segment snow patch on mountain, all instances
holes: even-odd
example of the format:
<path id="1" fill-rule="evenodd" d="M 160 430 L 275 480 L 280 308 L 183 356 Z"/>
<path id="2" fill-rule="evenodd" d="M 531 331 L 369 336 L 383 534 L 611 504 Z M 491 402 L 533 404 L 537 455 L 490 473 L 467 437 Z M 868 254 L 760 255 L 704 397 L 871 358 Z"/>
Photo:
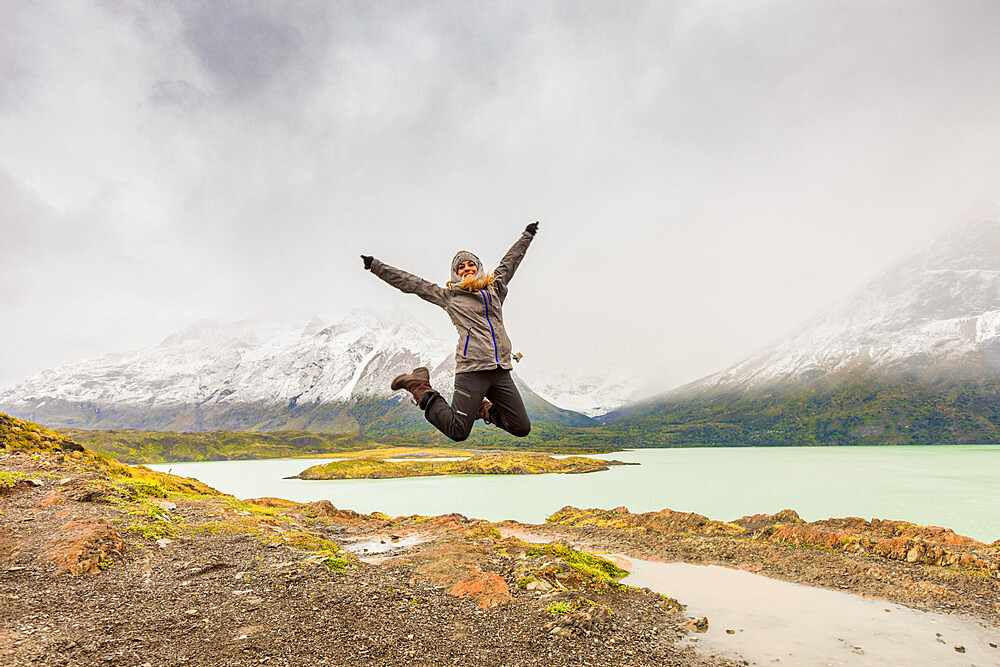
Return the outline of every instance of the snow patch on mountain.
<path id="1" fill-rule="evenodd" d="M 532 380 L 531 385 L 532 390 L 549 402 L 559 406 L 591 417 L 595 417 L 609 413 L 625 405 L 636 398 L 637 390 L 637 383 L 632 377 L 623 377 L 612 370 L 608 369 L 600 372 L 582 375 L 565 373 Z"/>
<path id="2" fill-rule="evenodd" d="M 1000 217 L 994 215 L 954 226 L 915 255 L 896 264 L 885 273 L 808 322 L 794 334 L 760 354 L 687 386 L 691 389 L 738 387 L 744 388 L 821 375 L 861 364 L 878 369 L 921 367 L 936 362 L 977 358 L 996 363 L 1000 358 Z"/>
<path id="3" fill-rule="evenodd" d="M 128 406 L 145 411 L 197 406 L 202 410 L 263 403 L 275 407 L 347 402 L 362 397 L 384 398 L 393 394 L 389 388 L 392 378 L 422 365 L 431 369 L 431 384 L 449 398 L 454 384 L 455 340 L 443 340 L 414 318 L 365 308 L 354 311 L 332 323 L 323 318 L 280 319 L 258 316 L 234 322 L 207 320 L 196 323 L 149 348 L 67 364 L 39 374 L 0 392 L 0 408 L 17 414 L 33 414 L 50 401 L 90 406 L 90 412 L 105 406 Z M 580 377 L 568 374 L 530 379 L 527 386 L 553 405 L 592 416 L 603 414 L 622 406 L 633 393 L 634 383 L 606 372 Z"/>
<path id="4" fill-rule="evenodd" d="M 112 354 L 51 369 L 0 392 L 0 404 L 51 398 L 77 403 L 172 405 L 253 402 L 262 400 L 269 403 L 342 401 L 362 395 L 386 396 L 393 376 L 423 364 L 432 368 L 435 382 L 451 384 L 450 361 L 454 345 L 434 337 L 421 323 L 366 309 L 355 311 L 333 324 L 319 320 L 275 321 L 255 317 L 236 322 L 203 321 L 174 334 L 156 346 L 122 354 Z"/>

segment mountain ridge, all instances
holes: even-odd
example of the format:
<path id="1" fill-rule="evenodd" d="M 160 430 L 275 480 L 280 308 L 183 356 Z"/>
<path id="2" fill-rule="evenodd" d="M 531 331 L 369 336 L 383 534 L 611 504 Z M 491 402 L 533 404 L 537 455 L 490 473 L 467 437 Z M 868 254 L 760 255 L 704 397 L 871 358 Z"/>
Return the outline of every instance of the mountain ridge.
<path id="1" fill-rule="evenodd" d="M 892 265 L 887 271 L 813 317 L 787 337 L 759 353 L 726 369 L 602 417 L 620 434 L 641 434 L 651 446 L 737 445 L 1000 443 L 1000 217 L 976 218 L 953 226 L 918 252 Z"/>
<path id="2" fill-rule="evenodd" d="M 388 390 L 392 378 L 417 366 L 429 366 L 433 385 L 449 397 L 454 378 L 453 345 L 438 338 L 418 321 L 366 308 L 356 310 L 332 324 L 316 316 L 309 320 L 288 321 L 256 317 L 234 322 L 205 319 L 171 335 L 156 346 L 67 364 L 41 373 L 0 392 L 0 404 L 7 413 L 56 426 L 75 428 L 166 430 L 249 430 L 358 431 L 385 423 L 411 428 L 425 426 L 419 412 L 405 407 L 402 395 Z M 590 417 L 550 404 L 515 376 L 530 416 L 562 425 L 585 426 L 592 424 Z"/>
<path id="3" fill-rule="evenodd" d="M 757 387 L 798 378 L 807 379 L 855 365 L 904 370 L 926 368 L 930 360 L 957 362 L 980 356 L 1000 368 L 1000 217 L 979 218 L 955 224 L 918 252 L 892 265 L 883 273 L 825 309 L 777 343 L 728 368 L 672 390 L 681 393 L 714 388 Z"/>

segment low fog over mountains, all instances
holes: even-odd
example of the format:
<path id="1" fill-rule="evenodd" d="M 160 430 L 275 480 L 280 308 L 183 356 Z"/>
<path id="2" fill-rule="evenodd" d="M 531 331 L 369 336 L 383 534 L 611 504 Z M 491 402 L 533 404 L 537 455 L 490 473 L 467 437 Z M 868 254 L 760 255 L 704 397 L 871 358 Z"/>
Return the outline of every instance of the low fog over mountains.
<path id="1" fill-rule="evenodd" d="M 218 429 L 354 429 L 371 417 L 368 412 L 399 407 L 404 394 L 389 391 L 390 379 L 423 364 L 431 369 L 433 386 L 450 396 L 454 371 L 454 342 L 439 339 L 417 321 L 370 310 L 357 310 L 331 325 L 315 316 L 311 321 L 293 322 L 254 318 L 238 322 L 203 322 L 174 334 L 155 347 L 73 363 L 44 372 L 0 392 L 0 410 L 53 426 L 187 430 Z M 588 425 L 592 421 L 584 415 L 555 407 L 520 382 L 529 414 L 559 424 Z M 569 396 L 586 405 L 578 394 Z M 421 415 L 414 409 L 411 416 L 417 420 Z"/>
<path id="2" fill-rule="evenodd" d="M 732 388 L 750 389 L 780 382 L 802 381 L 854 367 L 889 372 L 910 371 L 938 375 L 973 367 L 1000 368 L 1000 221 L 993 218 L 970 221 L 954 226 L 919 253 L 894 265 L 883 275 L 816 317 L 795 333 L 759 355 L 689 385 L 689 389 Z"/>
<path id="3" fill-rule="evenodd" d="M 883 275 L 819 315 L 793 335 L 755 357 L 609 418 L 656 445 L 745 444 L 903 443 L 1000 442 L 1000 218 L 988 217 L 954 226 L 914 256 L 897 263 Z"/>

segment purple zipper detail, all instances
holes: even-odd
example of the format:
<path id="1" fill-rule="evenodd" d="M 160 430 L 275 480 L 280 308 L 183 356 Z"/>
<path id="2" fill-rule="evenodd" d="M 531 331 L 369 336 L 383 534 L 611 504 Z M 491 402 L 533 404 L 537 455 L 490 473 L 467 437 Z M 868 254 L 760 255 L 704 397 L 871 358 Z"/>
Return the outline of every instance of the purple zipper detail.
<path id="1" fill-rule="evenodd" d="M 494 329 L 491 321 L 489 317 L 489 307 L 485 290 L 481 292 L 484 303 L 486 318 L 489 325 L 494 346 L 495 356 L 495 361 L 499 366 L 498 349 Z"/>

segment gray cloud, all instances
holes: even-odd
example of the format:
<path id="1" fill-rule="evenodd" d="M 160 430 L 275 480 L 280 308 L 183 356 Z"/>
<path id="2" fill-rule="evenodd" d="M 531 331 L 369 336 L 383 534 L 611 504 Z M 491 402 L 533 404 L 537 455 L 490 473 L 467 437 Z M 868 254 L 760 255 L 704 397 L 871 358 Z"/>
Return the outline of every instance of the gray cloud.
<path id="1" fill-rule="evenodd" d="M 115 3 L 60 5 L 42 2 L 18 4 L 0 38 L 0 230 L 18 258 L 0 270 L 0 319 L 29 320 L 48 331 L 44 346 L 0 332 L 0 386 L 64 360 L 151 343 L 201 317 L 240 317 L 272 306 L 340 313 L 362 303 L 409 309 L 447 335 L 448 322 L 363 273 L 357 255 L 364 251 L 443 283 L 451 253 L 465 246 L 494 263 L 527 222 L 542 220 L 542 231 L 518 275 L 508 307 L 515 344 L 527 355 L 524 374 L 569 370 L 594 354 L 656 371 L 665 385 L 710 372 L 766 344 L 998 190 L 1000 144 L 1000 48 L 992 33 L 1000 7 L 987 2 L 557 3 Z M 566 339 L 565 324 L 595 303 L 602 306 L 586 323 L 593 346 Z"/>
<path id="2" fill-rule="evenodd" d="M 175 105 L 191 111 L 201 108 L 207 102 L 207 95 L 189 82 L 181 80 L 161 80 L 153 83 L 149 99 L 154 105 Z"/>
<path id="3" fill-rule="evenodd" d="M 211 73 L 222 91 L 237 98 L 253 94 L 269 84 L 297 59 L 302 49 L 302 34 L 296 27 L 269 14 L 280 14 L 279 6 L 272 3 L 213 3 L 191 2 L 182 4 L 181 16 L 184 23 L 184 33 L 205 70 Z"/>

